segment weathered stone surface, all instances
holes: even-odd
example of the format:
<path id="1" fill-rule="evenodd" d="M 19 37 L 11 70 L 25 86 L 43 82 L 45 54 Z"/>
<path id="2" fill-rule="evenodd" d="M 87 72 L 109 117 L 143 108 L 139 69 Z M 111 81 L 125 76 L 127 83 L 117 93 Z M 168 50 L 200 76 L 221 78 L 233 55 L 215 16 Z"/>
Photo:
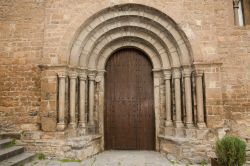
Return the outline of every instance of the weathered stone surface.
<path id="1" fill-rule="evenodd" d="M 149 56 L 157 67 L 161 67 L 161 61 L 157 60 L 157 56 L 161 54 L 162 64 L 166 65 L 169 50 L 172 59 L 171 63 L 178 65 L 179 51 L 184 55 L 192 54 L 191 61 L 195 70 L 202 70 L 204 74 L 203 82 L 205 111 L 204 118 L 208 129 L 194 131 L 185 129 L 185 135 L 178 129 L 177 133 L 165 127 L 166 117 L 166 92 L 163 72 L 155 71 L 154 89 L 156 120 L 156 134 L 163 133 L 168 136 L 189 138 L 188 143 L 177 140 L 178 148 L 173 141 L 166 142 L 157 140 L 156 145 L 157 150 L 169 152 L 173 150 L 174 154 L 200 162 L 200 157 L 214 155 L 210 146 L 207 151 L 198 145 L 214 145 L 216 139 L 230 133 L 240 136 L 244 140 L 249 141 L 250 137 L 250 67 L 250 30 L 249 26 L 239 27 L 234 25 L 233 4 L 231 0 L 211 1 L 203 1 L 198 3 L 194 0 L 175 1 L 171 0 L 121 0 L 117 1 L 103 0 L 92 1 L 88 0 L 75 2 L 56 0 L 52 1 L 42 0 L 29 0 L 23 1 L 13 0 L 0 2 L 0 132 L 36 131 L 40 129 L 47 132 L 42 134 L 34 133 L 28 133 L 24 138 L 29 149 L 44 152 L 52 156 L 63 156 L 74 157 L 81 158 L 89 155 L 92 150 L 96 153 L 103 148 L 103 141 L 93 141 L 87 149 L 74 152 L 68 147 L 64 147 L 66 138 L 78 135 L 87 135 L 87 125 L 84 131 L 70 131 L 56 132 L 56 129 L 68 130 L 70 102 L 69 89 L 65 89 L 64 115 L 60 119 L 62 123 L 57 126 L 58 120 L 58 73 L 66 71 L 65 82 L 65 87 L 69 87 L 70 83 L 67 72 L 87 72 L 82 68 L 75 69 L 68 65 L 69 55 L 93 55 L 96 59 L 101 48 L 115 37 L 123 38 L 108 45 L 100 58 L 100 66 L 105 64 L 105 61 L 113 50 L 129 44 L 149 52 Z M 157 9 L 173 19 L 178 27 L 184 31 L 187 40 L 178 40 L 173 46 L 178 45 L 178 49 L 171 47 L 165 52 L 161 42 L 154 39 L 157 35 L 163 38 L 165 34 L 154 26 L 167 28 L 171 25 L 163 25 L 167 21 L 154 16 L 153 24 L 140 17 L 149 11 L 134 11 L 133 15 L 141 16 L 133 20 L 128 16 L 121 18 L 115 23 L 105 23 L 106 27 L 97 31 L 92 38 L 87 39 L 85 50 L 70 50 L 73 44 L 81 49 L 81 42 L 96 25 L 108 18 L 116 17 L 122 8 L 106 15 L 97 20 L 91 20 L 93 15 L 108 7 L 127 3 L 141 4 Z M 94 89 L 98 93 L 90 95 L 92 99 L 91 106 L 91 123 L 94 123 L 94 131 L 103 134 L 104 77 L 99 75 L 94 80 L 95 84 Z M 128 25 L 148 27 L 148 30 L 124 28 L 110 36 L 106 35 L 100 42 L 93 42 L 96 38 L 109 30 L 117 28 L 127 21 L 131 24 Z M 171 100 L 171 107 L 175 112 L 176 108 L 175 103 L 184 107 L 177 107 L 178 113 L 186 107 L 185 103 L 191 100 L 185 100 L 185 86 L 180 91 L 183 97 Z M 147 41 L 152 41 L 156 49 L 151 48 L 138 39 L 129 40 L 124 43 L 124 36 L 129 35 L 136 37 L 143 37 Z M 197 121 L 197 98 L 193 95 L 192 102 L 194 115 L 192 119 L 195 125 Z M 183 113 L 183 116 L 173 116 L 171 120 L 191 121 L 191 116 Z M 170 41 L 170 34 L 175 38 L 182 39 L 177 33 L 170 33 L 169 36 L 163 39 L 162 42 Z M 80 33 L 86 22 L 93 22 L 86 31 Z M 193 157 L 189 156 L 186 149 L 190 148 L 191 142 L 196 146 L 191 149 Z M 89 65 L 93 67 L 97 60 L 90 57 Z M 51 147 L 55 138 L 63 141 Z M 189 41 L 188 50 L 185 50 L 183 44 Z M 149 30 L 154 32 L 154 37 L 150 38 Z M 191 83 L 194 87 L 195 79 L 191 76 Z M 73 57 L 72 62 L 78 63 L 78 59 Z M 36 142 L 32 139 L 38 139 L 47 141 Z M 93 44 L 93 52 L 84 52 L 91 49 Z M 195 94 L 195 87 L 192 88 L 192 94 Z M 72 112 L 76 111 L 76 117 L 79 113 L 72 108 Z M 175 89 L 171 86 L 173 95 Z M 181 62 L 188 62 L 185 58 Z M 78 117 L 74 121 L 78 122 Z M 77 42 L 73 41 L 78 38 Z M 199 120 L 203 120 L 202 116 Z M 181 142 L 183 146 L 179 146 Z"/>

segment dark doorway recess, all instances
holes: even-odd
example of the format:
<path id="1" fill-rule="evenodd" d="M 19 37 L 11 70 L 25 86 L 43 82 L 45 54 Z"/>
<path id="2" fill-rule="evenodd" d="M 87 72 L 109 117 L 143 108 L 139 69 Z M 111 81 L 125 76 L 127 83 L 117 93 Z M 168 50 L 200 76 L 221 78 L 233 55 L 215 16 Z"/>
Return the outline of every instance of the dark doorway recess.
<path id="1" fill-rule="evenodd" d="M 155 150 L 155 126 L 154 103 L 153 77 L 152 70 L 152 65 L 150 61 L 144 53 L 135 49 L 129 48 L 127 49 L 123 49 L 116 52 L 110 57 L 106 65 L 105 84 L 105 106 L 104 119 L 105 149 L 108 150 L 112 149 L 117 150 Z"/>

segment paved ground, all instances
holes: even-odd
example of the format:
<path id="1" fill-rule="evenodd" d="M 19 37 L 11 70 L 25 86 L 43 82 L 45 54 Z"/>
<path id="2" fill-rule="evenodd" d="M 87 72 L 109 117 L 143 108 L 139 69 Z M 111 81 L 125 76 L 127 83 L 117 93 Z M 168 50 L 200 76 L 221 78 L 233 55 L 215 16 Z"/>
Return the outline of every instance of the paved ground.
<path id="1" fill-rule="evenodd" d="M 161 154 L 156 152 L 142 151 L 106 151 L 104 152 L 99 154 L 87 160 L 80 162 L 63 162 L 56 160 L 37 160 L 31 162 L 31 163 L 24 165 L 27 166 L 187 166 L 186 164 L 182 164 L 178 163 L 175 161 L 170 161 L 162 155 Z"/>

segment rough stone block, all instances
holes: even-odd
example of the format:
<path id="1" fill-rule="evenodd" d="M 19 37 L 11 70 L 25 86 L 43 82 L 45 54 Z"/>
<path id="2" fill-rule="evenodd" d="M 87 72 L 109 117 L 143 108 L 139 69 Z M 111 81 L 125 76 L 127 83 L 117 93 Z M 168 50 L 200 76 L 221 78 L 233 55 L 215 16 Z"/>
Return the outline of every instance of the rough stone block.
<path id="1" fill-rule="evenodd" d="M 185 134 L 187 138 L 196 138 L 197 137 L 196 133 L 196 129 L 185 129 Z"/>
<path id="2" fill-rule="evenodd" d="M 47 117 L 43 117 L 41 118 L 42 130 L 45 131 L 56 131 L 56 119 L 54 118 Z"/>
<path id="3" fill-rule="evenodd" d="M 174 127 L 165 127 L 165 135 L 168 136 L 174 136 L 175 131 L 174 133 Z"/>
<path id="4" fill-rule="evenodd" d="M 175 133 L 175 137 L 184 137 L 185 136 L 185 132 L 184 128 L 176 128 L 174 129 Z"/>

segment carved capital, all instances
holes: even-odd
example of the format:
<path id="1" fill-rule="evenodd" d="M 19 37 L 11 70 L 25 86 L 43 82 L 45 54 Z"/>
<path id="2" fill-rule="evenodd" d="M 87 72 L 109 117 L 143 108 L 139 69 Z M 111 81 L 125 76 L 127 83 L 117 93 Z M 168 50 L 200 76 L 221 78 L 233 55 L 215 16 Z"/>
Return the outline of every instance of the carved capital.
<path id="1" fill-rule="evenodd" d="M 234 9 L 235 8 L 239 8 L 239 4 L 240 0 L 233 0 Z"/>
<path id="2" fill-rule="evenodd" d="M 175 70 L 174 68 L 172 72 L 173 74 L 173 78 L 176 79 L 180 79 L 181 77 L 181 72 L 179 68 L 175 68 Z"/>
<path id="3" fill-rule="evenodd" d="M 204 73 L 204 71 L 200 70 L 196 70 L 195 72 L 195 76 L 198 77 L 202 77 Z"/>
<path id="4" fill-rule="evenodd" d="M 80 81 L 86 81 L 87 80 L 87 76 L 86 73 L 80 73 L 79 76 Z"/>
<path id="5" fill-rule="evenodd" d="M 59 72 L 57 73 L 59 78 L 66 78 L 67 74 L 66 72 Z"/>
<path id="6" fill-rule="evenodd" d="M 72 79 L 76 79 L 78 75 L 77 74 L 76 72 L 73 72 L 69 73 L 69 78 Z"/>
<path id="7" fill-rule="evenodd" d="M 172 76 L 172 74 L 171 70 L 164 70 L 163 74 L 164 72 L 164 80 L 170 80 Z"/>
<path id="8" fill-rule="evenodd" d="M 96 75 L 96 73 L 92 72 L 88 74 L 88 79 L 91 81 L 95 81 Z"/>
<path id="9" fill-rule="evenodd" d="M 182 74 L 183 72 L 183 77 L 191 77 L 192 73 L 192 69 L 190 68 L 184 68 Z"/>

